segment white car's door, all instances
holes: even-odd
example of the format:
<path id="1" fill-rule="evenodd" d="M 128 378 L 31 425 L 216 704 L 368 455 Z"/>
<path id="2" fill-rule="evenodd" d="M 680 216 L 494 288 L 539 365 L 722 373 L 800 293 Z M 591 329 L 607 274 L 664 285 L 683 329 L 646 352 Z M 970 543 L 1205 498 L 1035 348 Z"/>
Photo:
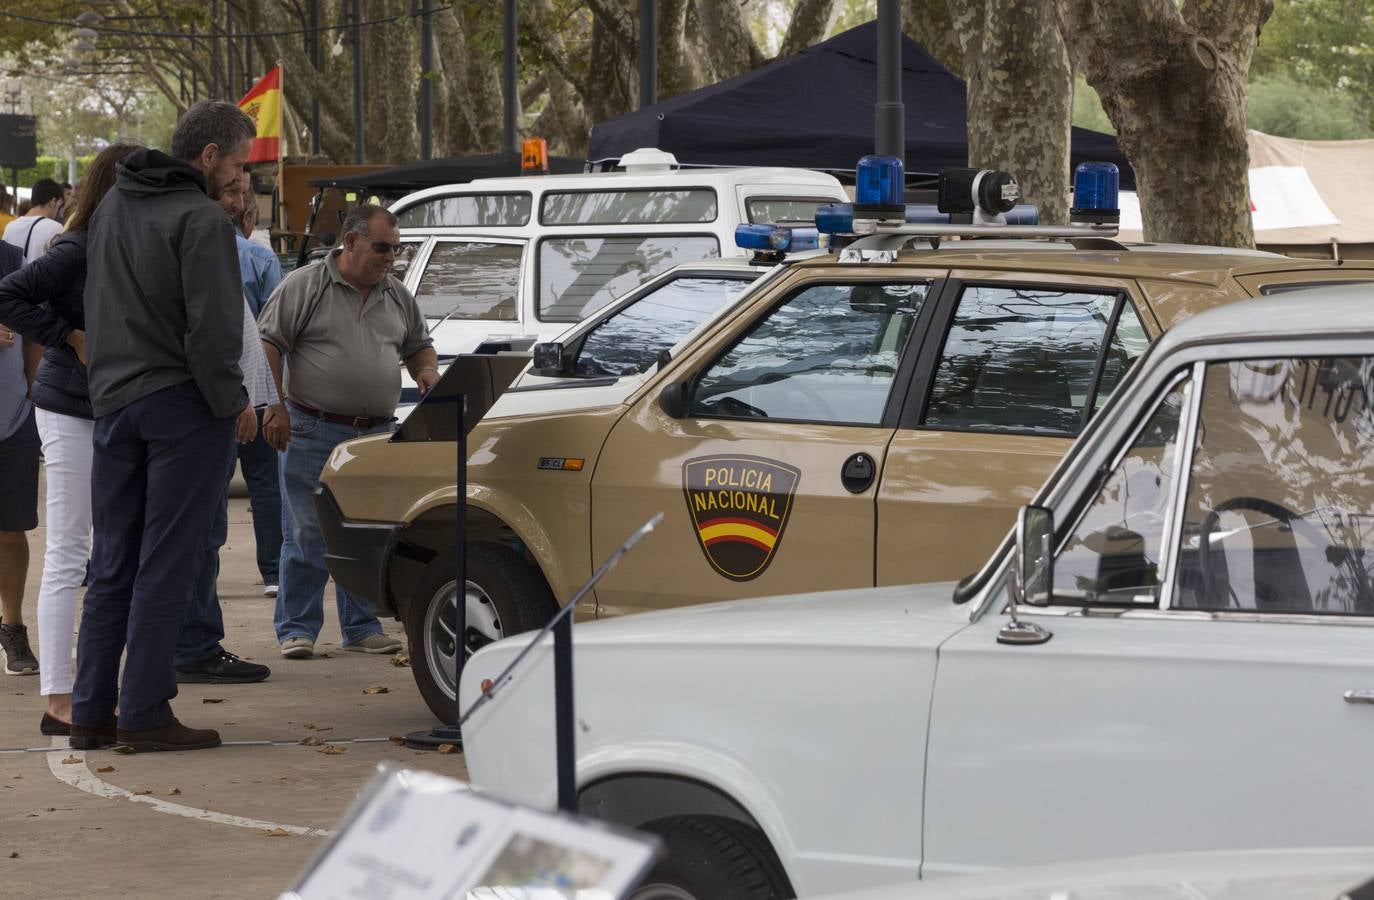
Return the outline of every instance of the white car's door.
<path id="1" fill-rule="evenodd" d="M 1046 643 L 1017 646 L 996 642 L 1006 614 L 989 614 L 942 646 L 931 718 L 925 816 L 924 874 L 932 876 L 998 866 L 1164 851 L 1374 845 L 1374 594 L 1368 569 L 1374 560 L 1374 377 L 1374 358 L 1346 356 L 1199 363 L 1165 395 L 1113 466 L 1079 502 L 1053 511 L 1060 524 L 1050 606 L 1020 611 L 1053 635 Z"/>

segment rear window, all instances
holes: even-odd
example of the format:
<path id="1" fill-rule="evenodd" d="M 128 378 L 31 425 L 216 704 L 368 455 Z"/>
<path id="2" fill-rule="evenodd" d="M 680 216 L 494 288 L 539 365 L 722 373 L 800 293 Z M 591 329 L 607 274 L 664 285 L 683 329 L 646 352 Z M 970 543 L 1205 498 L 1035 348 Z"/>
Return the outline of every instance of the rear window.
<path id="1" fill-rule="evenodd" d="M 511 321 L 518 319 L 518 292 L 520 261 L 523 245 L 460 241 L 441 241 L 432 249 L 414 297 L 426 318 L 477 319 Z"/>
<path id="2" fill-rule="evenodd" d="M 816 208 L 841 201 L 829 198 L 754 197 L 745 202 L 750 223 L 782 224 L 814 224 Z"/>
<path id="3" fill-rule="evenodd" d="M 614 236 L 546 238 L 540 242 L 538 277 L 538 315 L 541 320 L 570 322 L 579 321 L 662 271 L 679 264 L 719 256 L 719 243 L 713 235 L 661 235 L 639 236 Z"/>
<path id="4" fill-rule="evenodd" d="M 519 226 L 529 223 L 532 206 L 532 195 L 528 193 L 506 193 L 502 194 L 471 194 L 435 197 L 407 208 L 397 214 L 398 226 L 402 228 L 452 226 Z"/>
<path id="5" fill-rule="evenodd" d="M 639 190 L 548 192 L 543 197 L 540 219 L 544 225 L 652 224 L 702 223 L 715 221 L 717 214 L 716 192 L 709 188 L 679 190 L 644 189 Z"/>
<path id="6" fill-rule="evenodd" d="M 1343 280 L 1309 281 L 1271 284 L 1262 286 L 1260 290 L 1261 295 L 1273 295 L 1317 288 L 1372 284 L 1374 281 L 1342 279 Z"/>

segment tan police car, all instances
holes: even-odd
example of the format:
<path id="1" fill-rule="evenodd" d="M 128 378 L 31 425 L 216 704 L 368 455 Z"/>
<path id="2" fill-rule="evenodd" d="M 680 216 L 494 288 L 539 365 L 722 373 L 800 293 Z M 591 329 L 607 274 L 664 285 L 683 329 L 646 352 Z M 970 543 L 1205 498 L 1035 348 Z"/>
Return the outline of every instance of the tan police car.
<path id="1" fill-rule="evenodd" d="M 335 580 L 406 623 L 416 680 L 436 715 L 451 717 L 454 653 L 542 624 L 634 529 L 658 512 L 667 514 L 662 524 L 600 582 L 576 613 L 587 619 L 713 600 L 958 578 L 977 570 L 1060 458 L 1152 340 L 1185 317 L 1232 300 L 1321 284 L 1374 280 L 1374 265 L 1328 263 L 1212 248 L 1116 243 L 1095 225 L 1061 227 L 886 225 L 838 250 L 784 263 L 620 400 L 562 411 L 522 412 L 518 396 L 503 398 L 468 436 L 466 634 L 455 636 L 455 447 L 453 442 L 374 436 L 342 444 L 326 465 L 319 505 Z M 590 377 L 569 370 L 565 384 Z"/>

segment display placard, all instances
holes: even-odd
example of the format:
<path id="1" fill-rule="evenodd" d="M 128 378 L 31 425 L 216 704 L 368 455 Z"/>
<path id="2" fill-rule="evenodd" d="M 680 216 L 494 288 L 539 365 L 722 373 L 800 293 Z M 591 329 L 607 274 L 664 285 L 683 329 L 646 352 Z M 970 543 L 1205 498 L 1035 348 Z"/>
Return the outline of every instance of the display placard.
<path id="1" fill-rule="evenodd" d="M 0 114 L 0 168 L 30 168 L 36 165 L 37 158 L 36 117 L 27 115 Z"/>
<path id="2" fill-rule="evenodd" d="M 389 900 L 480 900 L 487 898 L 518 898 L 522 900 L 615 900 L 626 895 L 641 879 L 657 855 L 655 838 L 592 820 L 516 806 L 473 792 L 465 783 L 430 773 L 405 770 L 384 770 L 367 786 L 345 817 L 340 831 L 323 849 L 282 900 L 357 900 L 374 897 Z"/>

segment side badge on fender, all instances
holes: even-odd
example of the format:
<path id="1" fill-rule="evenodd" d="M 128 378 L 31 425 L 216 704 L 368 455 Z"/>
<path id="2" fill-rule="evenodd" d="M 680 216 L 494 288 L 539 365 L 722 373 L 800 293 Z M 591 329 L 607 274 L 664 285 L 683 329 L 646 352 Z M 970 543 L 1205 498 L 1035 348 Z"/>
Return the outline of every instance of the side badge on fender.
<path id="1" fill-rule="evenodd" d="M 683 466 L 683 485 L 685 497 L 699 543 L 709 563 L 724 577 L 741 582 L 752 580 L 764 572 L 781 543 L 800 477 L 799 469 L 776 461 L 746 455 L 718 455 L 687 460 Z"/>

